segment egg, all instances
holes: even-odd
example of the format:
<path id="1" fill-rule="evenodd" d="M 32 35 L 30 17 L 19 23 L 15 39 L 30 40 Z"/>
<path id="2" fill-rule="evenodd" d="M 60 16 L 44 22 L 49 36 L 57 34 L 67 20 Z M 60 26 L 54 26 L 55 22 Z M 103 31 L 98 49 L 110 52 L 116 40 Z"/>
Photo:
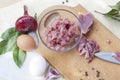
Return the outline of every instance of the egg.
<path id="1" fill-rule="evenodd" d="M 38 56 L 34 56 L 31 60 L 29 66 L 29 70 L 30 74 L 36 77 L 39 77 L 43 75 L 46 71 L 49 65 L 45 59 L 40 55 L 36 55 Z"/>
<path id="2" fill-rule="evenodd" d="M 36 45 L 34 39 L 30 36 L 26 34 L 24 34 L 20 35 L 17 39 L 17 46 L 21 49 L 25 51 L 30 51 L 36 48 Z"/>

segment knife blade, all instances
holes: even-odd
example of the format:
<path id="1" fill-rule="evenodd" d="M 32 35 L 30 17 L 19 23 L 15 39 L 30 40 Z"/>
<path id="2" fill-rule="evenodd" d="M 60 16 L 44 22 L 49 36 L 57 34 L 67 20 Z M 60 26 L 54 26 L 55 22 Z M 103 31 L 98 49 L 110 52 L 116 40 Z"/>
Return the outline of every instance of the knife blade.
<path id="1" fill-rule="evenodd" d="M 113 58 L 114 52 L 99 52 L 95 54 L 95 56 L 101 59 L 111 62 L 118 64 L 120 64 L 120 62 L 116 59 L 115 58 L 114 56 Z"/>

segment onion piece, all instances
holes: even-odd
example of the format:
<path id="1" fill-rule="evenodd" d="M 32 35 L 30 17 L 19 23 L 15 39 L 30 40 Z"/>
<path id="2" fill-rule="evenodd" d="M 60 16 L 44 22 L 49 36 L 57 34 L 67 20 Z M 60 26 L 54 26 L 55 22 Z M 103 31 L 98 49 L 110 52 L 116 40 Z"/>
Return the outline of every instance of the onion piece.
<path id="1" fill-rule="evenodd" d="M 87 39 L 84 37 L 83 36 L 79 43 L 77 47 L 78 52 L 79 50 L 80 55 L 84 55 L 86 60 L 87 60 L 87 62 L 93 61 L 92 60 L 93 58 L 95 53 L 98 52 L 99 52 L 99 47 L 97 43 L 92 39 Z"/>
<path id="2" fill-rule="evenodd" d="M 77 13 L 79 14 L 79 18 L 81 30 L 83 34 L 85 34 L 89 31 L 91 26 L 93 23 L 94 18 L 92 14 L 90 13 L 85 14 Z"/>
<path id="3" fill-rule="evenodd" d="M 120 52 L 115 52 L 113 56 L 114 58 L 120 62 Z"/>
<path id="4" fill-rule="evenodd" d="M 49 69 L 47 75 L 46 75 L 44 80 L 51 80 L 56 79 L 61 77 L 59 76 L 61 76 L 59 72 L 56 72 L 58 71 L 53 68 L 53 67 L 49 67 Z"/>

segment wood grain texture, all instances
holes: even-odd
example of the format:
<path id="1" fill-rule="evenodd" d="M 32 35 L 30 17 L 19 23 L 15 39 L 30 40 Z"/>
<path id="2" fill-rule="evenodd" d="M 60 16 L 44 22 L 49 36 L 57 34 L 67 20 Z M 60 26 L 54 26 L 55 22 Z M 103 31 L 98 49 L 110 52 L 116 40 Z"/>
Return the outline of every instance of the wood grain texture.
<path id="1" fill-rule="evenodd" d="M 103 78 L 105 80 L 119 80 L 120 78 L 120 65 L 116 64 L 115 64 L 101 60 L 97 58 L 93 58 L 95 59 L 91 62 L 89 63 L 88 64 L 84 58 L 84 56 L 80 56 L 76 49 L 74 49 L 68 52 L 62 53 L 58 53 L 50 50 L 43 45 L 40 39 L 39 38 L 39 43 L 38 52 L 40 52 L 41 53 L 43 57 L 45 57 L 48 62 L 53 66 L 64 76 L 66 80 L 81 80 L 79 79 L 88 80 L 98 80 Z M 103 24 L 101 24 L 98 20 L 94 18 L 94 23 L 89 33 L 86 34 L 88 35 L 84 35 L 88 38 L 92 38 L 93 39 L 99 44 L 101 52 L 102 51 L 120 51 L 120 40 L 107 29 L 105 28 Z M 55 9 L 61 8 L 73 11 L 77 16 L 78 12 L 84 13 L 88 13 L 87 12 L 82 6 L 78 5 L 77 6 L 73 8 L 74 7 L 62 6 L 64 5 L 56 6 L 58 5 L 51 7 L 43 11 L 43 13 L 41 13 L 38 19 L 38 23 L 42 16 L 42 15 L 48 11 Z M 108 39 L 112 41 L 112 43 L 111 44 L 107 44 L 106 40 Z M 98 77 L 96 77 L 97 73 L 96 70 L 100 71 L 100 76 Z M 86 78 L 85 73 L 86 72 L 88 72 L 88 76 Z M 91 69 L 94 68 L 94 70 Z"/>

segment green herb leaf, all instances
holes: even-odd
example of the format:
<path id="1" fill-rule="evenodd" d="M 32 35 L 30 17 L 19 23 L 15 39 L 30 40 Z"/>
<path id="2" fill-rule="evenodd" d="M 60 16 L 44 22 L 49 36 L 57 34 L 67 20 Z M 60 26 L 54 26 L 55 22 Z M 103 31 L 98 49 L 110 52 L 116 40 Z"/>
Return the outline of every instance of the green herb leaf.
<path id="1" fill-rule="evenodd" d="M 113 9 L 107 13 L 103 14 L 110 17 L 111 17 L 119 14 L 119 11 L 115 9 Z"/>
<path id="2" fill-rule="evenodd" d="M 13 52 L 13 57 L 14 61 L 18 67 L 21 67 L 24 61 L 26 56 L 26 52 L 20 49 L 16 46 Z"/>
<path id="3" fill-rule="evenodd" d="M 16 31 L 15 27 L 13 27 L 8 29 L 2 34 L 1 38 L 5 40 L 8 40 L 9 39 L 16 34 L 17 31 Z"/>
<path id="4" fill-rule="evenodd" d="M 3 40 L 0 42 L 0 55 L 6 53 L 8 51 L 13 51 L 15 47 L 17 38 L 20 34 L 19 32 L 14 29 L 16 28 L 11 28 L 7 30 L 5 34 L 5 31 L 2 35 Z"/>
<path id="5" fill-rule="evenodd" d="M 120 12 L 117 16 L 116 14 L 115 17 L 119 17 L 120 19 Z"/>
<path id="6" fill-rule="evenodd" d="M 120 17 L 115 16 L 111 17 L 116 20 L 120 21 Z"/>
<path id="7" fill-rule="evenodd" d="M 13 57 L 14 61 L 18 67 L 21 67 L 24 61 L 26 56 L 26 52 L 21 50 L 21 49 L 18 48 L 16 43 L 18 36 L 22 33 L 18 32 L 15 28 L 11 28 L 7 30 L 2 34 L 1 38 L 3 39 L 0 43 L 0 55 L 6 53 L 8 51 L 13 51 Z"/>
<path id="8" fill-rule="evenodd" d="M 8 29 L 2 34 L 1 38 L 3 39 L 0 43 L 0 55 L 6 53 L 8 51 L 13 51 L 13 57 L 14 61 L 18 67 L 21 67 L 24 61 L 25 61 L 26 53 L 26 52 L 18 48 L 16 42 L 19 35 L 21 35 L 21 33 L 17 31 L 15 27 L 13 27 Z"/>
<path id="9" fill-rule="evenodd" d="M 110 11 L 106 13 L 102 13 L 97 11 L 94 12 L 96 12 L 109 17 L 114 19 L 120 21 L 120 0 L 119 2 L 112 6 L 111 7 L 110 5 L 111 9 Z"/>
<path id="10" fill-rule="evenodd" d="M 4 40 L 0 42 L 0 55 L 6 53 L 7 43 L 9 41 Z"/>
<path id="11" fill-rule="evenodd" d="M 34 16 L 35 20 L 37 20 L 37 14 L 36 12 Z"/>
<path id="12" fill-rule="evenodd" d="M 11 37 L 8 42 L 7 45 L 6 51 L 13 51 L 16 45 L 16 43 L 17 39 L 20 34 L 21 33 L 17 32 L 13 34 L 15 35 Z"/>
<path id="13" fill-rule="evenodd" d="M 119 2 L 112 6 L 109 6 L 113 9 L 120 10 L 120 0 Z"/>

